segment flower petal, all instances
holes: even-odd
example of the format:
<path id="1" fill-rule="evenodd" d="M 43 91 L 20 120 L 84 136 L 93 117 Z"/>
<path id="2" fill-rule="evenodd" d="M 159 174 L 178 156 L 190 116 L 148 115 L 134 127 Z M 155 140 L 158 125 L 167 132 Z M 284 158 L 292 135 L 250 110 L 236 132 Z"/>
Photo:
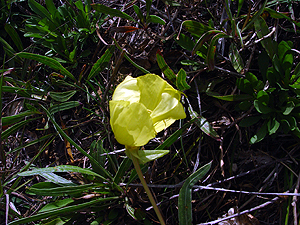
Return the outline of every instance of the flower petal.
<path id="1" fill-rule="evenodd" d="M 121 100 L 128 101 L 132 103 L 135 102 L 139 102 L 140 98 L 140 93 L 139 88 L 137 84 L 137 79 L 130 76 L 127 76 L 124 81 L 119 84 L 116 88 L 113 95 L 112 100 Z"/>
<path id="2" fill-rule="evenodd" d="M 148 141 L 156 136 L 156 132 L 155 132 L 152 120 L 148 112 L 146 107 L 142 104 L 138 103 L 133 103 L 131 104 L 127 101 L 109 101 L 110 107 L 111 119 L 110 123 L 116 139 L 119 143 L 128 146 L 142 146 L 148 143 Z"/>
<path id="3" fill-rule="evenodd" d="M 157 133 L 168 127 L 178 119 L 182 119 L 186 117 L 183 106 L 180 102 L 180 95 L 178 91 L 172 88 L 165 91 L 162 95 L 162 96 L 161 100 L 157 106 L 152 112 L 150 115 L 153 121 L 155 128 L 155 130 Z"/>
<path id="4" fill-rule="evenodd" d="M 137 84 L 139 88 L 140 92 L 140 103 L 141 103 L 146 106 L 145 107 L 151 111 L 153 111 L 161 99 L 161 95 L 167 84 L 167 82 L 157 75 L 153 74 L 146 74 L 148 75 L 141 76 L 137 78 Z"/>

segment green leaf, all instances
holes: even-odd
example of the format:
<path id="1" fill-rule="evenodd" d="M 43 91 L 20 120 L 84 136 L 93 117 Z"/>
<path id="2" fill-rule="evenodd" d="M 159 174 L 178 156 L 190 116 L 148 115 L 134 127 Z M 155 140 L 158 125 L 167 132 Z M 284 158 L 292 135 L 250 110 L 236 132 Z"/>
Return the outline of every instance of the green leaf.
<path id="1" fill-rule="evenodd" d="M 162 150 L 168 148 L 176 141 L 177 141 L 181 134 L 192 124 L 198 119 L 196 118 L 193 119 L 186 123 L 179 129 L 176 131 L 170 136 L 160 145 L 154 150 Z"/>
<path id="2" fill-rule="evenodd" d="M 57 19 L 61 19 L 61 17 L 57 9 L 54 4 L 53 0 L 45 0 L 46 5 L 48 10 L 52 17 L 53 18 L 57 20 Z"/>
<path id="3" fill-rule="evenodd" d="M 184 91 L 189 89 L 191 88 L 190 85 L 187 84 L 186 79 L 186 75 L 187 77 L 185 70 L 184 70 L 181 68 L 178 73 L 176 77 L 176 86 L 180 91 Z"/>
<path id="4" fill-rule="evenodd" d="M 165 25 L 166 23 L 163 19 L 155 15 L 149 15 L 148 20 L 147 18 L 147 23 L 154 23 L 156 24 Z"/>
<path id="5" fill-rule="evenodd" d="M 30 215 L 30 217 L 26 217 L 9 223 L 9 225 L 12 225 L 25 224 L 30 222 L 39 220 L 50 217 L 54 217 L 65 214 L 71 213 L 77 211 L 82 210 L 91 206 L 108 201 L 113 201 L 118 199 L 120 197 L 107 197 L 105 198 L 100 198 L 83 203 L 70 206 L 63 207 L 59 209 L 55 209 L 40 213 L 34 215 Z"/>
<path id="6" fill-rule="evenodd" d="M 169 150 L 139 150 L 138 153 L 138 157 L 141 164 L 145 164 L 146 163 L 157 159 L 160 158 L 169 153 Z"/>
<path id="7" fill-rule="evenodd" d="M 240 12 L 243 5 L 244 0 L 238 0 L 238 10 L 237 14 L 238 16 Z"/>
<path id="8" fill-rule="evenodd" d="M 164 59 L 161 52 L 160 53 L 159 49 L 156 55 L 157 58 L 157 62 L 161 70 L 168 79 L 174 84 L 176 84 L 176 75 L 173 71 L 167 64 Z"/>
<path id="9" fill-rule="evenodd" d="M 244 118 L 239 124 L 239 126 L 244 127 L 249 127 L 257 123 L 261 118 L 260 116 L 251 116 Z"/>
<path id="10" fill-rule="evenodd" d="M 242 78 L 238 78 L 236 82 L 237 87 L 243 92 L 244 92 L 250 95 L 253 95 L 255 92 L 253 88 L 252 84 L 248 79 Z"/>
<path id="11" fill-rule="evenodd" d="M 126 171 L 128 171 L 128 170 L 132 164 L 132 160 L 128 158 L 124 158 L 120 166 L 119 167 L 117 172 L 114 178 L 114 182 L 117 184 L 119 184 L 121 181 Z"/>
<path id="12" fill-rule="evenodd" d="M 39 175 L 47 173 L 52 173 L 67 172 L 71 172 L 84 174 L 93 176 L 98 177 L 102 179 L 104 179 L 103 177 L 96 173 L 88 169 L 85 169 L 80 167 L 68 165 L 61 165 L 61 166 L 42 168 L 32 169 L 34 170 L 22 172 L 17 175 L 22 176 L 30 176 Z"/>
<path id="13" fill-rule="evenodd" d="M 77 91 L 75 90 L 69 90 L 71 91 L 61 92 L 49 92 L 49 96 L 53 99 L 60 102 L 64 102 L 69 100 L 74 94 L 76 94 Z"/>
<path id="14" fill-rule="evenodd" d="M 110 8 L 104 5 L 100 4 L 92 4 L 90 5 L 94 8 L 93 9 L 101 13 L 108 14 L 111 16 L 116 17 L 118 17 L 129 20 L 130 21 L 136 22 L 132 17 L 125 13 L 119 10 Z"/>
<path id="15" fill-rule="evenodd" d="M 235 44 L 233 43 L 232 42 L 229 48 L 229 58 L 232 64 L 232 65 L 237 72 L 240 73 L 242 72 L 244 68 L 244 64 L 242 59 L 237 49 Z"/>
<path id="16" fill-rule="evenodd" d="M 258 92 L 257 96 L 257 100 L 265 104 L 266 105 L 268 105 L 269 101 L 269 95 L 266 91 L 262 90 Z"/>
<path id="17" fill-rule="evenodd" d="M 32 118 L 34 119 L 28 119 L 15 124 L 7 129 L 1 133 L 1 141 L 7 138 L 11 135 L 18 131 L 20 129 L 28 123 L 34 120 L 36 120 L 36 118 Z"/>
<path id="18" fill-rule="evenodd" d="M 269 65 L 270 58 L 269 58 L 267 53 L 265 52 L 267 51 L 262 51 L 258 56 L 258 64 L 260 72 L 262 75 L 264 81 L 266 81 L 266 76 Z"/>
<path id="19" fill-rule="evenodd" d="M 49 13 L 45 8 L 34 0 L 28 0 L 28 4 L 31 9 L 42 18 L 48 18 L 51 22 L 52 20 L 51 15 Z"/>
<path id="20" fill-rule="evenodd" d="M 250 140 L 250 144 L 252 144 L 260 142 L 262 140 L 263 140 L 267 133 L 267 122 L 264 122 L 262 126 L 258 131 L 257 134 L 253 136 Z"/>
<path id="21" fill-rule="evenodd" d="M 295 107 L 295 105 L 293 101 L 289 101 L 286 106 L 283 112 L 283 115 L 289 115 Z"/>
<path id="22" fill-rule="evenodd" d="M 217 30 L 211 30 L 205 33 L 199 38 L 194 47 L 192 51 L 192 54 L 194 54 L 209 40 L 215 35 L 219 33 L 223 33 L 221 31 Z"/>
<path id="23" fill-rule="evenodd" d="M 188 110 L 192 119 L 196 119 L 195 122 L 198 127 L 206 134 L 211 137 L 219 141 L 220 141 L 220 138 L 216 131 L 215 131 L 207 120 L 202 116 L 198 115 L 191 107 L 191 105 L 190 104 Z"/>
<path id="24" fill-rule="evenodd" d="M 66 76 L 73 80 L 73 81 L 77 81 L 73 75 L 59 63 L 59 62 L 52 58 L 36 54 L 24 52 L 21 52 L 16 55 L 22 58 L 25 58 L 33 60 L 35 60 L 48 66 L 53 69 L 58 70 L 61 74 Z"/>
<path id="25" fill-rule="evenodd" d="M 207 95 L 221 100 L 228 101 L 239 101 L 252 100 L 253 98 L 253 96 L 247 94 L 231 95 L 222 96 L 217 93 L 213 92 L 206 92 Z"/>
<path id="26" fill-rule="evenodd" d="M 152 3 L 152 0 L 146 0 L 146 12 L 147 14 L 146 16 L 148 19 L 150 11 Z"/>
<path id="27" fill-rule="evenodd" d="M 74 186 L 70 186 L 58 187 L 49 182 L 41 182 L 31 186 L 28 190 L 27 193 L 43 196 L 67 196 L 65 195 L 73 196 L 76 194 L 85 193 L 83 192 L 88 192 L 92 189 L 98 187 L 97 185 L 93 184 L 84 184 Z"/>
<path id="28" fill-rule="evenodd" d="M 101 57 L 101 58 L 97 60 L 97 61 L 93 66 L 87 78 L 87 80 L 91 80 L 92 79 L 101 72 L 107 67 L 110 60 L 114 52 L 115 48 L 115 46 L 113 45 L 109 47 Z"/>
<path id="29" fill-rule="evenodd" d="M 134 10 L 142 24 L 144 24 L 145 21 L 144 18 L 143 14 L 141 10 L 137 5 L 133 5 Z"/>
<path id="30" fill-rule="evenodd" d="M 190 20 L 185 20 L 182 24 L 182 25 L 186 30 L 192 34 L 197 36 L 199 38 L 206 32 L 212 30 L 213 28 L 209 26 L 205 25 L 202 23 Z"/>
<path id="31" fill-rule="evenodd" d="M 3 117 L 1 118 L 2 120 L 2 126 L 7 126 L 18 122 L 28 116 L 30 116 L 36 114 L 36 112 L 33 112 L 29 110 L 28 111 L 22 112 L 18 114 L 10 116 Z"/>
<path id="32" fill-rule="evenodd" d="M 207 174 L 211 167 L 211 162 L 200 168 L 188 177 L 185 181 L 181 189 L 180 190 L 178 200 L 178 211 L 179 225 L 192 225 L 192 187 L 201 179 Z"/>
<path id="33" fill-rule="evenodd" d="M 262 38 L 268 34 L 270 33 L 270 32 L 267 25 L 265 21 L 262 17 L 258 17 L 254 22 L 254 25 L 258 38 Z M 263 46 L 271 59 L 273 59 L 274 55 L 276 51 L 276 47 L 275 49 L 276 43 L 270 38 L 272 37 L 270 37 L 263 39 L 261 42 L 262 46 Z"/>
<path id="34" fill-rule="evenodd" d="M 264 11 L 265 9 L 269 9 L 265 7 L 267 3 L 267 0 L 265 0 L 263 4 L 262 4 L 260 9 L 259 10 L 255 12 L 254 16 L 252 16 L 251 20 L 245 25 L 241 32 L 242 33 L 249 28 L 252 24 L 256 22 Z"/>
<path id="35" fill-rule="evenodd" d="M 49 111 L 52 115 L 58 112 L 70 109 L 76 107 L 77 107 L 81 104 L 77 101 L 68 101 L 70 102 L 65 102 L 57 104 L 54 105 L 49 108 Z"/>
<path id="36" fill-rule="evenodd" d="M 266 114 L 271 113 L 273 110 L 265 104 L 260 101 L 256 100 L 254 100 L 254 106 L 259 113 Z"/>
<path id="37" fill-rule="evenodd" d="M 66 206 L 74 202 L 74 200 L 70 198 L 65 198 L 67 199 L 59 200 L 58 200 L 54 202 L 52 202 L 46 205 L 40 210 L 39 209 L 39 213 L 46 212 L 46 211 L 55 210 Z"/>
<path id="38" fill-rule="evenodd" d="M 76 186 L 76 184 L 75 184 L 69 180 L 62 177 L 54 173 L 50 173 L 46 172 L 47 173 L 40 173 L 39 175 L 41 176 L 50 182 L 51 182 L 58 185 L 63 186 Z"/>
<path id="39" fill-rule="evenodd" d="M 4 27 L 6 32 L 8 33 L 10 37 L 13 41 L 19 51 L 23 51 L 24 50 L 22 42 L 17 32 L 16 31 L 10 24 L 6 23 Z"/>
<path id="40" fill-rule="evenodd" d="M 274 118 L 273 118 L 269 120 L 267 124 L 269 133 L 269 135 L 271 135 L 275 133 L 276 133 L 276 132 L 280 126 L 280 123 Z"/>
<path id="41" fill-rule="evenodd" d="M 210 71 L 214 70 L 215 64 L 215 58 L 216 46 L 216 42 L 221 38 L 227 38 L 231 37 L 229 36 L 225 33 L 222 32 L 220 33 L 215 34 L 211 40 L 208 48 L 206 62 Z"/>
<path id="42" fill-rule="evenodd" d="M 182 47 L 184 49 L 189 50 L 187 51 L 192 51 L 194 47 L 195 44 L 194 43 L 191 38 L 181 33 L 180 33 L 179 37 L 177 38 L 179 39 L 175 38 L 176 43 Z"/>

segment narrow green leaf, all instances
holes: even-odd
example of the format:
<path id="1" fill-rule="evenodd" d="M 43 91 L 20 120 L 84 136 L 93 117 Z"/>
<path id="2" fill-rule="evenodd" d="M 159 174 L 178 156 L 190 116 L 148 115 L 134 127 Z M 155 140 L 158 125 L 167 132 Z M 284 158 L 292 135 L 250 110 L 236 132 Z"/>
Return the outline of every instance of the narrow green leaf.
<path id="1" fill-rule="evenodd" d="M 195 45 L 193 49 L 192 54 L 194 54 L 209 40 L 215 35 L 220 33 L 224 33 L 222 31 L 216 30 L 211 30 L 207 32 L 202 35 L 198 40 Z"/>
<path id="2" fill-rule="evenodd" d="M 45 1 L 47 8 L 53 19 L 59 19 L 61 18 L 59 13 L 57 9 L 54 4 L 53 0 L 45 0 Z"/>
<path id="3" fill-rule="evenodd" d="M 42 168 L 37 168 L 30 171 L 28 171 L 22 172 L 17 175 L 22 176 L 30 176 L 39 175 L 47 173 L 52 173 L 67 172 L 71 172 L 78 173 L 95 176 L 100 178 L 102 179 L 106 179 L 94 172 L 89 169 L 85 169 L 80 167 L 68 165 L 61 165 L 61 166 Z"/>
<path id="4" fill-rule="evenodd" d="M 177 86 L 178 90 L 183 91 L 187 90 L 191 88 L 190 85 L 187 84 L 186 79 L 186 75 L 187 77 L 185 70 L 181 68 L 178 73 L 176 77 L 176 88 Z"/>
<path id="5" fill-rule="evenodd" d="M 51 182 L 58 185 L 66 187 L 67 186 L 76 186 L 76 184 L 75 184 L 71 181 L 60 176 L 54 173 L 50 173 L 46 172 L 47 173 L 40 173 L 39 175 L 41 176 L 50 182 Z"/>
<path id="6" fill-rule="evenodd" d="M 74 202 L 74 200 L 70 198 L 65 198 L 67 199 L 58 200 L 54 202 L 52 202 L 46 205 L 40 210 L 39 209 L 39 213 L 45 212 L 48 211 L 57 209 L 67 206 L 69 204 Z"/>
<path id="7" fill-rule="evenodd" d="M 146 0 L 146 12 L 147 14 L 146 16 L 147 20 L 150 14 L 150 11 L 152 3 L 152 0 Z"/>
<path id="8" fill-rule="evenodd" d="M 202 23 L 190 20 L 185 20 L 182 24 L 182 25 L 186 30 L 192 34 L 197 36 L 199 38 L 206 32 L 212 30 L 213 28 L 209 26 L 205 25 Z"/>
<path id="9" fill-rule="evenodd" d="M 114 178 L 114 182 L 117 184 L 119 184 L 124 175 L 127 170 L 128 172 L 128 170 L 132 164 L 132 160 L 128 158 L 124 158 Z"/>
<path id="10" fill-rule="evenodd" d="M 198 127 L 206 134 L 211 137 L 217 140 L 218 141 L 220 141 L 220 138 L 216 131 L 215 131 L 207 120 L 202 116 L 201 116 L 197 113 L 191 108 L 191 106 L 190 104 L 188 110 L 190 115 L 192 119 L 196 119 L 195 122 Z"/>
<path id="11" fill-rule="evenodd" d="M 101 13 L 108 14 L 114 17 L 118 17 L 129 20 L 130 21 L 136 22 L 132 17 L 125 13 L 119 10 L 110 8 L 104 5 L 100 4 L 92 4 L 90 5 L 94 8 L 93 9 Z"/>
<path id="12" fill-rule="evenodd" d="M 243 5 L 244 0 L 238 0 L 238 9 L 237 16 L 238 16 Z"/>
<path id="13" fill-rule="evenodd" d="M 54 105 L 49 108 L 49 111 L 52 115 L 58 112 L 70 109 L 76 107 L 77 107 L 81 104 L 77 101 L 68 101 L 70 102 L 65 102 L 57 104 Z"/>
<path id="14" fill-rule="evenodd" d="M 244 27 L 241 32 L 242 33 L 250 27 L 253 23 L 257 22 L 257 18 L 258 20 L 259 18 L 264 11 L 266 9 L 269 9 L 267 8 L 266 7 L 266 3 L 267 5 L 267 0 L 265 0 L 263 4 L 262 4 L 260 9 L 259 10 L 255 12 L 254 16 L 252 16 L 251 20 L 245 25 L 244 26 Z"/>
<path id="15" fill-rule="evenodd" d="M 7 138 L 11 135 L 18 131 L 20 129 L 25 125 L 30 122 L 34 120 L 36 120 L 36 118 L 32 118 L 34 119 L 30 119 L 24 120 L 16 124 L 15 124 L 7 129 L 1 133 L 1 141 Z"/>
<path id="16" fill-rule="evenodd" d="M 52 20 L 51 15 L 49 13 L 44 7 L 34 0 L 28 0 L 28 4 L 31 9 L 42 18 L 48 18 L 51 22 Z"/>
<path id="17" fill-rule="evenodd" d="M 155 15 L 149 15 L 148 20 L 147 18 L 147 23 L 154 23 L 156 24 L 165 25 L 166 23 L 163 19 Z"/>
<path id="18" fill-rule="evenodd" d="M 138 153 L 138 155 L 134 155 L 140 160 L 138 161 L 142 164 L 144 164 L 146 163 L 157 159 L 160 158 L 169 153 L 169 150 L 139 150 Z"/>
<path id="19" fill-rule="evenodd" d="M 158 146 L 155 150 L 161 150 L 169 148 L 183 133 L 187 128 L 197 120 L 197 118 L 195 118 L 186 123 L 179 129 L 166 139 L 162 144 Z"/>
<path id="20" fill-rule="evenodd" d="M 254 25 L 258 38 L 262 38 L 268 34 L 269 34 L 269 30 L 267 25 L 265 21 L 262 17 L 258 17 L 254 22 Z M 271 59 L 273 59 L 274 55 L 276 51 L 275 44 L 271 37 L 268 37 L 261 41 L 262 46 L 263 46 Z"/>
<path id="21" fill-rule="evenodd" d="M 23 119 L 27 116 L 30 116 L 36 114 L 36 113 L 29 110 L 25 111 L 18 114 L 10 116 L 2 117 L 2 126 L 5 126 L 13 124 L 18 122 Z"/>
<path id="22" fill-rule="evenodd" d="M 232 64 L 232 65 L 237 72 L 240 73 L 242 72 L 244 68 L 244 64 L 242 59 L 237 49 L 235 44 L 233 43 L 232 42 L 229 48 L 229 58 Z"/>
<path id="23" fill-rule="evenodd" d="M 16 55 L 22 58 L 25 58 L 37 61 L 46 65 L 53 69 L 58 70 L 61 74 L 66 76 L 73 80 L 73 81 L 77 81 L 73 75 L 59 63 L 59 62 L 52 58 L 36 54 L 24 52 L 21 52 Z"/>
<path id="24" fill-rule="evenodd" d="M 138 17 L 141 23 L 144 24 L 145 21 L 144 18 L 143 14 L 141 10 L 137 5 L 133 5 L 134 10 Z"/>
<path id="25" fill-rule="evenodd" d="M 24 50 L 22 42 L 17 32 L 16 31 L 10 24 L 6 23 L 4 27 L 6 32 L 7 32 L 13 41 L 15 45 L 19 51 L 23 51 Z"/>
<path id="26" fill-rule="evenodd" d="M 3 49 L 6 53 L 8 57 L 14 57 L 16 52 L 12 46 L 7 43 L 4 39 L 0 37 L 0 43 L 2 43 Z M 20 60 L 19 61 L 20 63 Z"/>
<path id="27" fill-rule="evenodd" d="M 9 225 L 12 225 L 25 224 L 30 222 L 39 220 L 50 217 L 53 217 L 74 212 L 77 211 L 82 210 L 91 206 L 98 204 L 102 202 L 111 201 L 117 200 L 119 197 L 109 197 L 105 198 L 100 198 L 83 203 L 70 206 L 62 207 L 64 208 L 50 210 L 45 212 L 39 213 L 35 215 L 30 215 L 30 217 L 26 217 L 9 223 Z"/>
<path id="28" fill-rule="evenodd" d="M 110 60 L 114 52 L 115 48 L 115 46 L 113 45 L 109 47 L 101 57 L 101 58 L 97 60 L 97 61 L 93 66 L 87 78 L 87 80 L 91 80 L 92 79 L 98 74 L 101 72 L 107 67 Z"/>
<path id="29" fill-rule="evenodd" d="M 173 71 L 167 64 L 164 59 L 161 52 L 160 53 L 159 49 L 156 55 L 157 59 L 157 62 L 161 70 L 164 74 L 170 81 L 171 83 L 176 84 L 176 75 Z"/>
<path id="30" fill-rule="evenodd" d="M 61 187 L 53 186 L 53 183 L 48 183 L 51 185 L 46 185 L 44 184 L 49 182 L 41 182 L 43 183 L 38 183 L 30 187 L 26 192 L 32 194 L 43 196 L 65 196 L 67 195 L 72 196 L 72 195 L 81 193 L 85 192 L 89 192 L 89 190 L 90 190 L 97 187 L 97 185 L 93 184 L 88 184 L 71 186 L 67 186 Z"/>
<path id="31" fill-rule="evenodd" d="M 76 94 L 77 91 L 75 90 L 69 90 L 71 91 L 61 92 L 49 92 L 49 96 L 53 99 L 60 102 L 64 102 L 69 100 L 74 94 Z"/>
<path id="32" fill-rule="evenodd" d="M 218 33 L 214 35 L 210 42 L 208 49 L 207 55 L 206 62 L 210 71 L 214 70 L 215 64 L 215 58 L 216 46 L 216 42 L 221 38 L 228 38 L 229 36 L 225 33 L 221 32 L 223 33 Z"/>
<path id="33" fill-rule="evenodd" d="M 192 225 L 192 187 L 201 179 L 207 174 L 211 167 L 211 162 L 200 168 L 188 177 L 185 181 L 181 189 L 180 190 L 178 200 L 178 211 L 179 225 Z"/>
<path id="34" fill-rule="evenodd" d="M 222 96 L 217 93 L 213 92 L 206 92 L 206 94 L 210 96 L 221 100 L 228 101 L 239 101 L 252 100 L 253 98 L 253 96 L 247 94 L 231 95 Z"/>

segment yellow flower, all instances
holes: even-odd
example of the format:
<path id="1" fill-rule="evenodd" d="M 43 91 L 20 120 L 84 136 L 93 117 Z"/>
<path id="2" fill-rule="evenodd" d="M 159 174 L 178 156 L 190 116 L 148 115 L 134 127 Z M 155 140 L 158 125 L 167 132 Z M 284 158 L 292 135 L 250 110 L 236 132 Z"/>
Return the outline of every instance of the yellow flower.
<path id="1" fill-rule="evenodd" d="M 116 139 L 119 143 L 124 145 L 129 148 L 136 146 L 142 146 L 148 143 L 149 140 L 155 137 L 157 133 L 168 127 L 178 119 L 182 119 L 186 117 L 182 104 L 180 103 L 181 93 L 175 89 L 159 76 L 154 74 L 149 74 L 136 78 L 132 78 L 131 76 L 127 76 L 124 81 L 119 84 L 115 90 L 112 99 L 109 103 L 111 119 L 110 117 L 110 123 Z"/>

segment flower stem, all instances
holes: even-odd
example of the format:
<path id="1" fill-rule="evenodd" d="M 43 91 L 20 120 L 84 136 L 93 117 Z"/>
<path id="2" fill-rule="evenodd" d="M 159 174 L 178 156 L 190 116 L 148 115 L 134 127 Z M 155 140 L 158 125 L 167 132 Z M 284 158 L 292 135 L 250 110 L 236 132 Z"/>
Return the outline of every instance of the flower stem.
<path id="1" fill-rule="evenodd" d="M 145 180 L 139 164 L 138 159 L 134 156 L 132 154 L 132 160 L 137 173 L 142 184 L 151 203 L 161 224 L 161 225 L 165 225 L 165 223 L 161 213 L 157 205 Z"/>

